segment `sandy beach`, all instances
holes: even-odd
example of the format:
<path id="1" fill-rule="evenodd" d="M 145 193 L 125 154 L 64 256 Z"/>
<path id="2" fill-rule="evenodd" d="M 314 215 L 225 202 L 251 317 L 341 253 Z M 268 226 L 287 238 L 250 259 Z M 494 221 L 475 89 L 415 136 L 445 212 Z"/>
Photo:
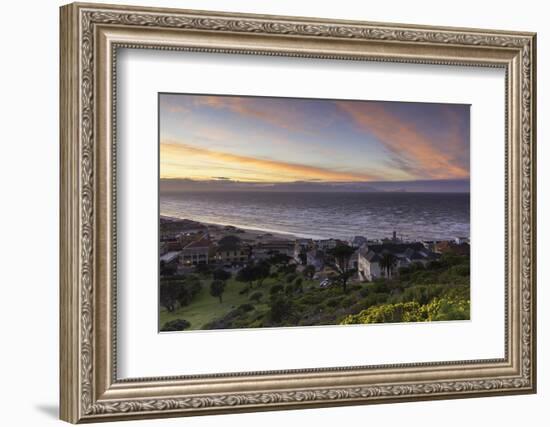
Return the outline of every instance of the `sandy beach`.
<path id="1" fill-rule="evenodd" d="M 279 240 L 295 240 L 299 238 L 292 234 L 288 233 L 274 232 L 241 227 L 228 224 L 217 224 L 193 220 L 186 218 L 179 218 L 163 215 L 161 215 L 160 218 L 167 221 L 172 221 L 176 222 L 186 220 L 194 222 L 207 228 L 211 238 L 216 241 L 228 235 L 235 235 L 245 242 L 257 242 L 255 243 Z"/>

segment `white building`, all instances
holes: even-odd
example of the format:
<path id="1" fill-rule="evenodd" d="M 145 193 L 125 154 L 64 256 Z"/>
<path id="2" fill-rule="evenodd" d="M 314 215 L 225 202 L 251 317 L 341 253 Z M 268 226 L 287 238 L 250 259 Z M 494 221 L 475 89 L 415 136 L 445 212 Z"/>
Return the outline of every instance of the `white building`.
<path id="1" fill-rule="evenodd" d="M 358 236 L 355 236 L 349 241 L 350 245 L 351 246 L 355 248 L 360 248 L 366 246 L 368 242 L 367 238 L 363 236 Z"/>
<path id="2" fill-rule="evenodd" d="M 382 271 L 380 266 L 381 256 L 373 251 L 359 251 L 358 256 L 358 271 L 359 279 L 362 280 L 372 281 L 382 276 Z"/>
<path id="3" fill-rule="evenodd" d="M 339 241 L 335 239 L 325 239 L 323 240 L 319 240 L 317 241 L 317 245 L 318 249 L 325 251 L 331 249 L 333 249 L 338 245 Z"/>
<path id="4" fill-rule="evenodd" d="M 398 274 L 399 269 L 417 263 L 421 264 L 425 266 L 431 261 L 436 259 L 436 255 L 432 252 L 425 248 L 423 244 L 415 242 L 407 244 L 401 243 L 390 243 L 374 245 L 370 245 L 360 250 L 358 256 L 358 273 L 360 279 L 371 281 L 380 277 L 384 277 L 386 273 L 380 265 L 385 254 L 389 253 L 393 255 L 395 259 L 395 263 L 391 271 L 392 276 Z"/>

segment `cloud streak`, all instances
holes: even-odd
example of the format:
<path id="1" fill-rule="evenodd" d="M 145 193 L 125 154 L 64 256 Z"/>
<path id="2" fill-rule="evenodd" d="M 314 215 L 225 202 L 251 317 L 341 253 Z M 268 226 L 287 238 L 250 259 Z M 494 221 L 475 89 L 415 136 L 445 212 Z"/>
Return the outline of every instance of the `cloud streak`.
<path id="1" fill-rule="evenodd" d="M 358 128 L 371 134 L 392 154 L 390 161 L 399 168 L 407 171 L 416 178 L 433 179 L 457 179 L 469 177 L 469 167 L 456 161 L 457 152 L 464 151 L 464 142 L 458 126 L 451 120 L 440 134 L 436 137 L 430 137 L 419 130 L 415 124 L 397 116 L 385 108 L 383 104 L 335 101 L 339 109 L 351 117 Z M 444 140 L 444 144 L 438 142 L 435 138 L 440 138 Z M 451 119 L 451 115 L 446 116 Z"/>
<path id="2" fill-rule="evenodd" d="M 263 121 L 268 124 L 285 130 L 302 132 L 303 133 L 310 133 L 307 128 L 308 125 L 317 126 L 323 123 L 322 121 L 303 115 L 299 109 L 295 105 L 289 104 L 286 99 L 271 98 L 266 102 L 266 98 L 239 97 L 225 96 L 201 96 L 194 99 L 195 106 L 206 106 L 211 108 L 227 110 L 240 116 Z M 305 102 L 303 99 L 297 102 Z"/>
<path id="3" fill-rule="evenodd" d="M 284 182 L 289 182 L 301 180 L 306 181 L 314 180 L 340 182 L 364 182 L 379 178 L 373 174 L 365 173 L 355 173 L 296 163 L 287 162 L 276 160 L 258 158 L 201 148 L 192 145 L 171 140 L 162 140 L 160 152 L 161 160 L 161 178 L 183 178 L 189 176 L 186 169 L 186 165 L 195 165 L 200 162 L 204 165 L 202 175 L 206 177 L 219 176 L 220 169 L 245 170 L 238 176 L 231 175 L 233 179 L 251 180 L 269 182 L 277 181 Z M 177 174 L 169 172 L 173 170 L 178 170 Z"/>

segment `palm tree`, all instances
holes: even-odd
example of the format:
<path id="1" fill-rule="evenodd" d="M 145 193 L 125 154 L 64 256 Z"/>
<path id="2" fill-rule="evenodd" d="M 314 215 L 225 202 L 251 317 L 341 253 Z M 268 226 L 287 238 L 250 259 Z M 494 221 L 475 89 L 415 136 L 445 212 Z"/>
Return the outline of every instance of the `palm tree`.
<path id="1" fill-rule="evenodd" d="M 328 254 L 332 257 L 333 261 L 328 263 L 337 275 L 336 281 L 340 283 L 344 293 L 346 293 L 348 280 L 355 274 L 356 270 L 351 265 L 351 259 L 356 250 L 356 249 L 344 244 L 338 244 L 336 247 L 328 250 Z"/>
<path id="2" fill-rule="evenodd" d="M 391 278 L 391 273 L 393 269 L 396 265 L 397 263 L 397 259 L 395 255 L 389 252 L 388 252 L 384 254 L 383 255 L 380 264 L 383 270 L 387 273 L 386 276 L 387 278 Z"/>

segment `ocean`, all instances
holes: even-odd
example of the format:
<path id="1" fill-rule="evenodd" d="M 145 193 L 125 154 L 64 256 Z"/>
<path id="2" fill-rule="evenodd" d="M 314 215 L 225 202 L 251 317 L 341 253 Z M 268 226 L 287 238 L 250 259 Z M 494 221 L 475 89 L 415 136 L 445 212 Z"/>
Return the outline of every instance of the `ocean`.
<path id="1" fill-rule="evenodd" d="M 286 233 L 301 237 L 318 239 L 333 238 L 346 239 L 358 235 L 371 239 L 390 237 L 395 229 L 397 236 L 407 240 L 445 240 L 461 236 L 470 237 L 470 193 L 411 193 L 383 192 L 378 193 L 304 192 L 276 192 L 244 191 L 240 192 L 196 192 L 160 193 L 160 211 L 161 215 L 278 233 Z"/>

